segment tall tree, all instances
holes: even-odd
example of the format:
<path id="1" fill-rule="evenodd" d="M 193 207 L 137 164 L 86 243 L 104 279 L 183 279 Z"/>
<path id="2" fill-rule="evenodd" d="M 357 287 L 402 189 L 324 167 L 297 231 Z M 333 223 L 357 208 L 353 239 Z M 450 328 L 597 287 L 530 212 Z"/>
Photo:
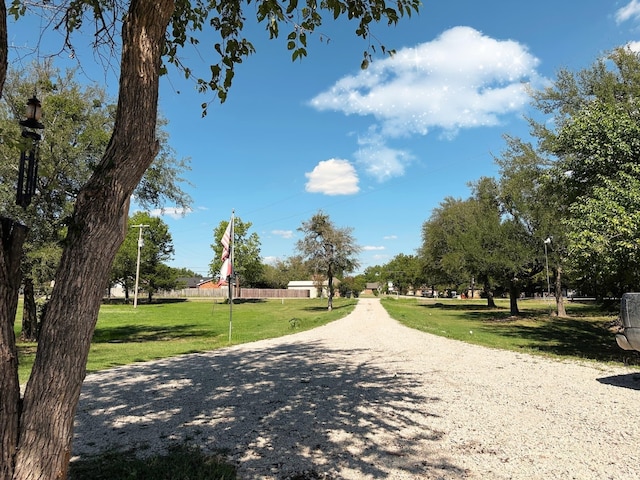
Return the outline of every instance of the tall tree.
<path id="1" fill-rule="evenodd" d="M 538 265 L 545 264 L 543 284 L 550 288 L 547 267 L 550 259 L 554 280 L 554 295 L 556 303 L 556 314 L 560 317 L 566 316 L 562 290 L 565 267 L 569 258 L 566 235 L 566 228 L 563 220 L 568 212 L 568 208 L 566 191 L 558 186 L 550 172 L 553 165 L 553 160 L 545 156 L 531 144 L 514 137 L 505 136 L 507 147 L 495 160 L 499 167 L 499 202 L 505 212 L 516 221 L 521 224 L 531 239 L 533 248 L 537 252 L 533 260 Z"/>
<path id="2" fill-rule="evenodd" d="M 625 209 L 635 207 L 635 192 L 627 189 L 638 187 L 634 179 L 638 176 L 637 160 L 640 156 L 640 56 L 628 48 L 619 48 L 598 59 L 590 67 L 575 73 L 565 70 L 561 71 L 552 85 L 534 94 L 535 106 L 543 113 L 552 116 L 552 121 L 532 122 L 534 135 L 538 138 L 541 150 L 556 157 L 555 163 L 549 174 L 556 191 L 565 194 L 564 209 L 557 211 L 564 223 L 567 241 L 566 248 L 568 264 L 580 286 L 599 296 L 606 294 L 618 295 L 635 284 L 634 273 L 640 269 L 637 256 L 633 252 L 633 245 L 640 241 L 633 229 L 627 227 L 633 212 Z M 610 193 L 615 191 L 621 194 L 614 197 Z M 611 216 L 606 219 L 599 214 Z M 592 221 L 584 222 L 586 216 Z M 609 192 L 602 189 L 605 184 Z"/>
<path id="3" fill-rule="evenodd" d="M 487 299 L 489 306 L 495 306 L 493 299 L 495 289 L 499 287 L 509 292 L 511 315 L 520 315 L 517 301 L 524 282 L 540 271 L 542 267 L 535 261 L 534 240 L 523 223 L 511 215 L 505 214 L 499 202 L 499 185 L 495 179 L 484 177 L 472 185 L 473 194 L 467 201 L 448 199 L 441 206 L 423 226 L 423 246 L 421 251 L 426 257 L 426 261 L 439 265 L 440 271 L 447 275 L 462 275 L 461 281 L 467 282 L 473 275 L 476 282 L 483 285 L 483 292 Z"/>
<path id="4" fill-rule="evenodd" d="M 248 233 L 253 223 L 249 222 L 243 222 L 240 217 L 235 217 L 233 230 L 234 236 L 233 240 L 234 258 L 234 271 L 236 275 L 237 285 L 253 286 L 259 283 L 262 276 L 263 267 L 260 255 L 260 242 L 258 234 L 255 232 Z M 218 274 L 222 265 L 221 257 L 223 248 L 220 241 L 229 223 L 227 220 L 222 220 L 213 232 L 214 242 L 210 245 L 214 252 L 214 258 L 210 264 L 210 273 L 214 275 Z"/>
<path id="5" fill-rule="evenodd" d="M 406 294 L 409 289 L 416 289 L 424 284 L 424 276 L 421 261 L 416 255 L 407 255 L 402 253 L 397 255 L 384 265 L 383 276 L 384 281 L 392 283 L 395 290 L 402 294 Z"/>
<path id="6" fill-rule="evenodd" d="M 352 272 L 359 266 L 358 257 L 360 249 L 352 235 L 352 229 L 347 227 L 341 228 L 335 226 L 327 214 L 320 211 L 309 220 L 303 223 L 298 229 L 305 236 L 297 242 L 296 248 L 309 263 L 313 270 L 326 276 L 328 283 L 328 310 L 332 310 L 334 292 L 333 281 L 335 276 Z"/>
<path id="7" fill-rule="evenodd" d="M 268 288 L 287 288 L 289 282 L 294 280 L 311 279 L 312 273 L 306 263 L 299 255 L 295 255 L 282 260 L 278 259 L 272 264 L 263 264 L 262 283 Z"/>
<path id="8" fill-rule="evenodd" d="M 419 256 L 422 260 L 427 278 L 431 278 L 432 284 L 436 284 L 443 288 L 452 288 L 457 289 L 475 275 L 478 283 L 483 285 L 483 290 L 489 306 L 495 306 L 492 279 L 489 271 L 480 277 L 479 272 L 470 265 L 464 249 L 470 246 L 464 244 L 463 234 L 476 220 L 476 210 L 469 200 L 456 199 L 448 196 L 432 212 L 431 217 L 422 225 L 422 244 L 419 251 Z"/>
<path id="9" fill-rule="evenodd" d="M 108 144 L 113 125 L 113 107 L 103 88 L 96 86 L 82 86 L 77 82 L 75 70 L 59 71 L 48 61 L 42 65 L 34 64 L 26 71 L 9 70 L 0 111 L 0 127 L 8 132 L 16 130 L 25 100 L 36 84 L 47 115 L 43 119 L 46 134 L 40 143 L 38 187 L 29 207 L 24 212 L 15 205 L 16 163 L 19 153 L 16 147 L 10 144 L 0 144 L 0 174 L 4 180 L 0 188 L 0 204 L 5 212 L 10 212 L 30 228 L 24 248 L 25 254 L 22 264 L 25 301 L 24 305 L 22 338 L 36 341 L 39 327 L 34 293 L 41 285 L 52 281 L 61 253 L 61 242 L 64 237 L 67 218 L 71 215 L 74 201 L 80 188 L 87 180 Z M 186 159 L 178 160 L 168 145 L 168 135 L 160 128 L 167 123 L 163 120 L 158 130 L 161 152 L 147 171 L 135 191 L 136 202 L 146 208 L 161 207 L 169 202 L 185 209 L 190 204 L 190 198 L 181 188 L 181 173 L 189 167 Z"/>
<path id="10" fill-rule="evenodd" d="M 115 257 L 111 272 L 111 283 L 121 283 L 125 291 L 126 298 L 128 298 L 128 292 L 134 289 L 137 270 L 138 250 L 138 241 L 142 235 L 142 245 L 140 249 L 140 268 L 139 285 L 147 294 L 151 302 L 153 293 L 161 289 L 170 289 L 174 287 L 177 279 L 163 262 L 169 260 L 174 252 L 172 240 L 168 226 L 164 221 L 145 212 L 137 212 L 129 218 L 130 228 Z M 135 228 L 140 225 L 144 225 L 144 227 Z"/>
<path id="11" fill-rule="evenodd" d="M 227 1 L 206 6 L 199 2 L 176 2 L 172 0 L 133 0 L 126 5 L 119 2 L 90 2 L 81 0 L 61 3 L 55 11 L 61 15 L 62 23 L 52 22 L 69 32 L 64 41 L 71 45 L 71 34 L 89 17 L 96 26 L 95 42 L 105 42 L 112 46 L 115 39 L 122 45 L 118 102 L 110 141 L 100 161 L 78 195 L 70 218 L 55 285 L 43 322 L 35 363 L 21 404 L 13 330 L 18 288 L 14 283 L 16 253 L 20 251 L 24 234 L 15 221 L 1 221 L 2 255 L 0 259 L 0 384 L 3 394 L 0 403 L 0 423 L 2 442 L 1 479 L 21 480 L 31 478 L 53 479 L 66 477 L 73 427 L 73 418 L 85 372 L 86 361 L 103 291 L 107 285 L 111 263 L 125 235 L 130 196 L 158 152 L 156 125 L 160 75 L 167 69 L 162 58 L 181 67 L 180 46 L 199 41 L 190 32 L 199 32 L 207 21 L 221 39 L 213 45 L 221 60 L 210 68 L 211 77 L 198 82 L 202 88 L 214 90 L 222 100 L 226 98 L 235 72 L 234 67 L 253 51 L 253 45 L 241 35 L 246 14 L 243 2 Z M 418 9 L 419 0 L 401 0 L 391 7 L 382 0 L 346 1 L 330 0 L 319 5 L 313 0 L 309 0 L 302 5 L 297 2 L 263 2 L 254 10 L 259 21 L 264 21 L 272 38 L 277 36 L 282 23 L 291 28 L 287 45 L 295 59 L 306 55 L 307 36 L 323 24 L 323 14 L 335 18 L 343 16 L 356 21 L 356 34 L 364 38 L 370 38 L 370 23 L 382 20 L 392 23 Z M 6 7 L 3 1 L 0 28 L 0 85 L 4 85 L 6 58 Z M 18 0 L 11 4 L 11 14 L 23 14 L 28 4 Z M 121 39 L 116 33 L 121 25 Z"/>

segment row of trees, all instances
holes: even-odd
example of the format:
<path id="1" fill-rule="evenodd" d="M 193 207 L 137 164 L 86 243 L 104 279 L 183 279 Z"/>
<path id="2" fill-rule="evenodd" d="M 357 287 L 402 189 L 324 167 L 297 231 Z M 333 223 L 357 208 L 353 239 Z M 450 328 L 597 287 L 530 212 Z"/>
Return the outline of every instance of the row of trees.
<path id="1" fill-rule="evenodd" d="M 434 286 L 440 289 L 465 289 L 471 284 L 477 285 L 491 306 L 495 295 L 509 294 L 512 315 L 519 314 L 517 300 L 522 292 L 533 293 L 554 290 L 558 315 L 564 316 L 563 291 L 569 288 L 597 298 L 618 297 L 626 291 L 638 290 L 640 276 L 640 56 L 627 48 L 619 48 L 599 59 L 590 67 L 576 73 L 562 69 L 553 84 L 541 91 L 532 92 L 533 103 L 542 120 L 529 118 L 532 142 L 505 135 L 506 148 L 495 160 L 500 169 L 498 178 L 483 177 L 470 185 L 471 195 L 465 199 L 449 197 L 442 201 L 422 227 L 422 244 L 415 256 L 399 255 L 388 264 L 377 268 L 376 277 L 367 272 L 369 280 L 380 278 L 391 281 L 402 290 L 407 286 Z M 547 267 L 553 284 L 548 286 Z"/>
<path id="2" fill-rule="evenodd" d="M 402 293 L 417 288 L 464 290 L 469 287 L 478 289 L 492 306 L 494 296 L 507 294 L 511 300 L 511 313 L 519 314 L 517 301 L 521 293 L 533 294 L 551 290 L 547 268 L 552 279 L 558 315 L 564 316 L 563 291 L 570 286 L 586 294 L 616 296 L 634 287 L 638 279 L 638 200 L 636 120 L 637 84 L 633 82 L 640 72 L 640 61 L 636 53 L 620 48 L 577 74 L 561 70 L 555 83 L 543 91 L 533 92 L 534 104 L 542 114 L 551 115 L 553 121 L 544 123 L 531 120 L 533 143 L 506 136 L 506 149 L 495 159 L 499 167 L 499 178 L 484 177 L 471 184 L 471 196 L 465 199 L 448 197 L 442 201 L 422 227 L 423 242 L 416 255 L 399 254 L 385 265 L 368 268 L 363 274 L 353 277 L 345 276 L 357 267 L 357 249 L 350 230 L 336 228 L 325 213 L 319 212 L 299 228 L 305 237 L 297 244 L 298 254 L 269 265 L 261 263 L 259 235 L 249 232 L 252 223 L 235 219 L 236 272 L 242 285 L 267 288 L 285 288 L 289 281 L 322 275 L 329 280 L 331 292 L 334 276 L 340 278 L 343 291 L 359 291 L 367 281 L 393 285 L 394 291 Z M 209 267 L 213 275 L 219 270 L 221 247 L 216 240 L 212 245 L 215 255 Z M 144 272 L 149 279 L 149 293 L 163 286 L 153 281 L 157 274 Z M 215 240 L 221 236 L 229 223 L 223 220 L 214 231 Z M 116 278 L 127 287 L 126 276 Z"/>
<path id="3" fill-rule="evenodd" d="M 38 293 L 49 294 L 61 256 L 62 242 L 67 232 L 67 222 L 80 189 L 90 176 L 107 146 L 114 119 L 114 106 L 103 88 L 95 86 L 82 86 L 75 79 L 75 71 L 69 70 L 62 72 L 48 63 L 32 65 L 26 72 L 9 69 L 0 110 L 0 128 L 8 138 L 20 138 L 18 122 L 24 109 L 25 100 L 32 92 L 35 84 L 47 114 L 43 119 L 45 128 L 39 151 L 39 168 L 36 193 L 29 207 L 24 210 L 15 205 L 15 182 L 16 162 L 19 157 L 19 145 L 12 142 L 0 143 L 0 178 L 7 180 L 0 183 L 0 203 L 5 213 L 19 219 L 30 230 L 24 246 L 24 256 L 21 264 L 24 301 L 21 336 L 25 340 L 36 340 L 40 329 L 42 310 L 37 307 L 36 297 Z M 134 193 L 137 204 L 143 208 L 160 207 L 168 203 L 187 208 L 192 199 L 181 188 L 181 175 L 188 167 L 187 159 L 177 159 L 168 142 L 168 135 L 161 128 L 167 122 L 161 119 L 158 133 L 160 148 L 159 154 L 138 185 Z M 126 276 L 121 276 L 127 286 Z"/>
<path id="4" fill-rule="evenodd" d="M 333 280 L 337 277 L 343 277 L 346 273 L 353 272 L 358 266 L 359 247 L 356 243 L 351 228 L 336 226 L 326 213 L 319 211 L 297 229 L 304 235 L 296 244 L 297 255 L 277 261 L 273 265 L 263 263 L 260 254 L 260 241 L 256 232 L 248 233 L 252 222 L 245 222 L 236 216 L 234 223 L 234 239 L 235 261 L 234 268 L 238 283 L 251 287 L 266 288 L 286 288 L 290 280 L 321 278 L 328 280 L 328 309 L 331 309 L 334 292 Z M 219 241 L 228 226 L 229 221 L 221 221 L 214 231 L 214 242 L 211 246 L 214 251 L 214 258 L 210 264 L 210 271 L 213 276 L 220 270 L 221 263 L 222 246 Z"/>

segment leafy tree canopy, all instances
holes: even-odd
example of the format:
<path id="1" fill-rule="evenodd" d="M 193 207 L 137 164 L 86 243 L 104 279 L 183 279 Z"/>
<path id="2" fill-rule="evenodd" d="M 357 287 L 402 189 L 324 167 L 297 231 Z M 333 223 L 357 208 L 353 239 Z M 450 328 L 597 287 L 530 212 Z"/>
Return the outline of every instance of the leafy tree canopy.
<path id="1" fill-rule="evenodd" d="M 358 256 L 360 249 L 352 234 L 352 229 L 347 227 L 341 228 L 335 226 L 327 214 L 320 211 L 309 220 L 304 222 L 297 230 L 303 233 L 303 238 L 297 242 L 296 248 L 304 259 L 306 259 L 314 272 L 325 275 L 328 281 L 329 289 L 328 309 L 332 309 L 333 289 L 333 280 L 335 276 L 341 276 L 345 273 L 353 272 L 359 265 Z"/>
<path id="2" fill-rule="evenodd" d="M 260 239 L 256 232 L 249 232 L 252 222 L 243 222 L 240 217 L 235 217 L 234 222 L 234 236 L 233 240 L 234 260 L 234 272 L 239 278 L 241 285 L 248 286 L 253 286 L 259 284 L 262 273 L 263 267 L 260 255 Z M 210 264 L 210 273 L 214 276 L 218 274 L 222 265 L 221 257 L 223 248 L 220 241 L 226 229 L 229 224 L 229 220 L 222 220 L 213 232 L 214 242 L 210 245 L 214 252 L 214 258 Z"/>
<path id="3" fill-rule="evenodd" d="M 327 16 L 335 20 L 342 17 L 355 22 L 355 34 L 369 42 L 363 53 L 362 68 L 367 68 L 378 48 L 384 53 L 391 53 L 395 51 L 372 41 L 375 37 L 371 33 L 372 24 L 382 22 L 394 26 L 401 17 L 417 13 L 421 4 L 420 0 L 398 0 L 391 6 L 384 0 L 326 0 L 319 3 L 313 0 L 264 1 L 252 6 L 250 1 L 226 0 L 209 2 L 180 0 L 175 2 L 172 16 L 165 40 L 162 71 L 166 74 L 168 65 L 172 65 L 182 72 L 186 78 L 193 78 L 201 92 L 213 91 L 221 101 L 225 101 L 235 75 L 236 66 L 256 51 L 252 41 L 243 34 L 244 28 L 249 16 L 264 25 L 270 39 L 279 37 L 282 29 L 286 31 L 286 47 L 291 53 L 292 60 L 300 60 L 307 56 L 309 38 L 317 32 L 321 39 L 326 38 L 320 30 Z M 93 2 L 85 0 L 66 0 L 52 8 L 44 8 L 40 14 L 46 16 L 48 24 L 65 32 L 65 48 L 73 52 L 74 33 L 87 30 L 87 25 L 92 25 L 95 30 L 93 46 L 103 52 L 102 58 L 106 63 L 118 47 L 117 40 L 120 29 L 120 20 L 126 12 L 126 2 Z M 201 33 L 205 30 L 215 35 L 209 51 L 199 52 L 199 56 L 213 59 L 206 75 L 198 74 L 195 65 L 187 65 L 179 53 L 187 46 L 200 47 Z M 9 14 L 17 18 L 36 6 L 24 0 L 13 0 L 9 8 Z M 207 101 L 202 106 L 204 115 L 207 111 Z"/>

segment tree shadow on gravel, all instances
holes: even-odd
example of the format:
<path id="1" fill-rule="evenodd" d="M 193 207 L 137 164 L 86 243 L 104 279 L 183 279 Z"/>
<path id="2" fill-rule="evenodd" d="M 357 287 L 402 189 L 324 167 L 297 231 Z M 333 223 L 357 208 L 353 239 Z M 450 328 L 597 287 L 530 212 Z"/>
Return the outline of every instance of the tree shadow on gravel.
<path id="1" fill-rule="evenodd" d="M 638 373 L 634 373 L 617 375 L 606 377 L 598 378 L 597 381 L 603 384 L 608 385 L 619 387 L 626 388 L 633 390 L 640 390 L 640 372 Z"/>
<path id="2" fill-rule="evenodd" d="M 318 344 L 291 343 L 261 350 L 231 349 L 189 355 L 105 371 L 90 376 L 85 383 L 77 414 L 73 454 L 82 458 L 110 449 L 131 450 L 150 455 L 158 443 L 163 449 L 174 443 L 192 443 L 207 450 L 227 452 L 229 460 L 239 466 L 239 476 L 244 479 L 343 478 L 346 471 L 351 478 L 466 478 L 469 473 L 438 452 L 438 443 L 445 434 L 434 427 L 437 393 L 417 393 L 416 384 L 429 385 L 428 378 L 404 371 L 401 360 L 383 370 L 375 365 L 385 360 L 367 355 L 367 361 L 360 364 L 345 361 L 354 351 L 330 350 Z"/>

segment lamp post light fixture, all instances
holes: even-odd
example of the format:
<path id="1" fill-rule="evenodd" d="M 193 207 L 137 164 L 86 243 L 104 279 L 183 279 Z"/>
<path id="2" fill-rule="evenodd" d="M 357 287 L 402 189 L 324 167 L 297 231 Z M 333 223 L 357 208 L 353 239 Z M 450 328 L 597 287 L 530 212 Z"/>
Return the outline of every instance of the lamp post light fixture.
<path id="1" fill-rule="evenodd" d="M 36 190 L 38 163 L 38 145 L 42 135 L 35 130 L 41 130 L 45 127 L 40 121 L 42 113 L 40 101 L 34 96 L 27 101 L 26 115 L 26 119 L 19 122 L 23 128 L 22 133 L 22 137 L 28 140 L 29 146 L 21 152 L 19 166 L 17 190 L 16 203 L 24 209 L 29 205 Z"/>

